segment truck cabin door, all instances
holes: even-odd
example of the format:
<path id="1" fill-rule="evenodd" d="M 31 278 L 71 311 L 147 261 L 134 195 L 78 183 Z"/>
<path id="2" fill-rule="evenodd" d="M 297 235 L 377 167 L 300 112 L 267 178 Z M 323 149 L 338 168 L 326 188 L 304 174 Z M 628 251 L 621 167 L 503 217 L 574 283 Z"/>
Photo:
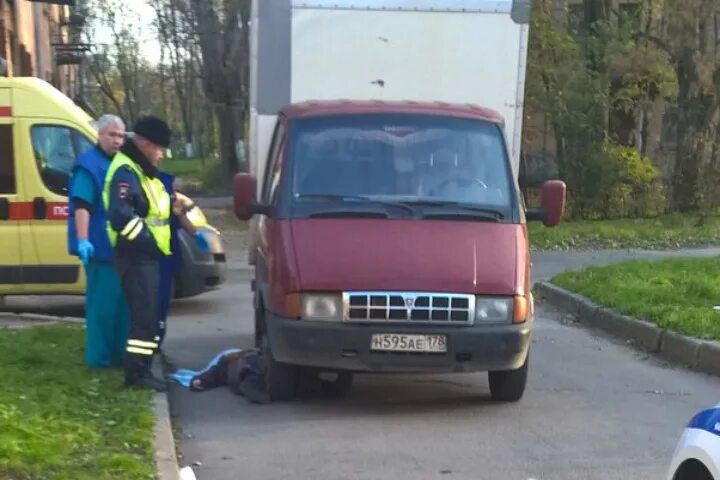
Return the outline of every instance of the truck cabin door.
<path id="1" fill-rule="evenodd" d="M 23 260 L 20 247 L 20 235 L 21 221 L 18 216 L 20 173 L 15 156 L 14 127 L 9 95 L 6 89 L 0 89 L 0 247 L 0 295 L 23 293 Z"/>
<path id="2" fill-rule="evenodd" d="M 30 277 L 26 276 L 26 290 L 36 290 L 42 292 L 67 293 L 80 293 L 82 273 L 78 259 L 68 254 L 67 240 L 68 192 L 73 163 L 77 157 L 93 146 L 92 141 L 86 137 L 70 124 L 61 120 L 24 120 L 23 131 L 29 141 L 25 143 L 27 150 L 25 154 L 27 158 L 25 180 L 26 201 L 31 202 L 30 229 L 30 238 L 22 238 L 22 247 L 28 251 L 28 256 L 34 259 Z"/>
<path id="3" fill-rule="evenodd" d="M 276 202 L 282 171 L 282 159 L 286 128 L 285 118 L 279 117 L 272 139 L 261 190 L 261 202 L 273 206 Z M 257 247 L 257 279 L 260 284 L 268 281 L 270 273 L 268 269 L 269 265 L 277 264 L 272 257 L 275 251 L 272 242 L 278 240 L 270 235 L 274 220 L 265 216 L 260 216 L 258 224 L 259 243 Z"/>

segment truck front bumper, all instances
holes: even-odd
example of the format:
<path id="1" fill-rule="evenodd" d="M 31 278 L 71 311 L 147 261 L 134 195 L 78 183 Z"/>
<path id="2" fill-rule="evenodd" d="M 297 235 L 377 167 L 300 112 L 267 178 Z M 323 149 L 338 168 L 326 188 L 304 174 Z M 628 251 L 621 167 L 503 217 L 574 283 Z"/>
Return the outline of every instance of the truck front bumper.
<path id="1" fill-rule="evenodd" d="M 265 315 L 268 338 L 274 359 L 280 363 L 323 369 L 359 372 L 398 373 L 442 373 L 509 370 L 521 368 L 527 357 L 533 324 L 532 320 L 520 325 L 479 325 L 463 327 L 449 326 L 354 324 L 304 321 L 284 318 L 266 311 Z M 447 353 L 393 353 L 371 351 L 371 336 L 378 333 L 447 335 Z"/>

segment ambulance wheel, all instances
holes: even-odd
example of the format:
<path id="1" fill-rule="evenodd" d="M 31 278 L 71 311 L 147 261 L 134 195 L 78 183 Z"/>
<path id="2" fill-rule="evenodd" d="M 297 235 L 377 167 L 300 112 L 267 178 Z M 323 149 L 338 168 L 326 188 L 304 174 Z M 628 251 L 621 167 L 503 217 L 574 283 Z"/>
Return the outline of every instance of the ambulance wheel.
<path id="1" fill-rule="evenodd" d="M 276 401 L 292 400 L 295 396 L 295 391 L 297 375 L 297 370 L 294 366 L 278 362 L 274 360 L 266 330 L 263 321 L 261 333 L 261 349 L 264 365 L 264 380 L 267 393 L 271 400 Z"/>
<path id="2" fill-rule="evenodd" d="M 529 358 L 529 354 L 522 366 L 515 370 L 497 371 L 489 372 L 488 376 L 492 400 L 503 402 L 512 402 L 519 401 L 522 397 L 524 393 L 527 381 Z"/>

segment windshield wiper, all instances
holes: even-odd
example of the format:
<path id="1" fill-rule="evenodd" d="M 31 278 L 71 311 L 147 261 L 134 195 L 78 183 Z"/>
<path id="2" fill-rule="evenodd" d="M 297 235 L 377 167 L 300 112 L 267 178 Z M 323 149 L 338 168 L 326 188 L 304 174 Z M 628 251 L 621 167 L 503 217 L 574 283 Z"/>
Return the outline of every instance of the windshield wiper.
<path id="1" fill-rule="evenodd" d="M 313 212 L 308 215 L 309 218 L 354 218 L 385 219 L 389 217 L 386 211 L 351 210 L 336 209 L 338 210 L 325 210 L 318 212 Z"/>
<path id="2" fill-rule="evenodd" d="M 416 200 L 404 202 L 405 203 L 414 206 L 421 206 L 440 207 L 457 209 L 461 210 L 482 216 L 486 218 L 498 221 L 502 220 L 506 217 L 502 212 L 496 209 L 487 208 L 468 204 L 454 201 L 430 200 Z M 467 215 L 467 213 L 458 212 L 458 215 Z M 443 214 L 447 214 L 450 212 L 443 212 Z"/>
<path id="3" fill-rule="evenodd" d="M 300 199 L 309 199 L 350 201 L 353 202 L 374 204 L 379 206 L 392 207 L 402 209 L 413 215 L 418 214 L 417 209 L 405 202 L 385 201 L 366 196 L 360 195 L 325 194 L 303 194 L 296 197 Z"/>

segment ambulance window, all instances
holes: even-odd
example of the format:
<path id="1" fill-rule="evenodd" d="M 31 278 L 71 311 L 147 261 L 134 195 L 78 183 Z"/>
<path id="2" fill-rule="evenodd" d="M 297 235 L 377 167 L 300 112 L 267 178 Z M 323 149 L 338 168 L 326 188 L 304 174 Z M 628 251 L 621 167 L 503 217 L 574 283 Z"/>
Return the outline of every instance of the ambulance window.
<path id="1" fill-rule="evenodd" d="M 45 186 L 52 192 L 62 195 L 67 195 L 69 180 L 73 164 L 77 155 L 73 139 L 73 130 L 65 126 L 36 125 L 31 128 L 32 143 L 37 167 Z"/>
<path id="2" fill-rule="evenodd" d="M 73 136 L 76 156 L 80 157 L 79 156 L 83 154 L 88 150 L 94 147 L 94 143 L 89 140 L 86 136 L 76 131 L 73 131 Z"/>
<path id="3" fill-rule="evenodd" d="M 9 125 L 0 125 L 0 194 L 11 194 L 16 193 L 15 176 L 14 149 L 13 146 L 12 127 Z"/>

